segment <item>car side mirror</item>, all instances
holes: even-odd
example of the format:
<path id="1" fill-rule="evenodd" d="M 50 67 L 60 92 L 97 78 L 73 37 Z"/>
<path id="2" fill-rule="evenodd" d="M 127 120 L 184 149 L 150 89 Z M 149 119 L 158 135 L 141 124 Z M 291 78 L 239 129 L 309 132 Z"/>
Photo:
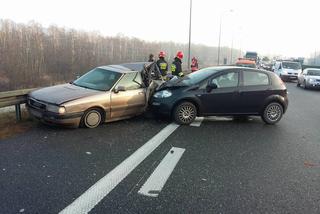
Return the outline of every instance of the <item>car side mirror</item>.
<path id="1" fill-rule="evenodd" d="M 114 88 L 114 93 L 117 93 L 121 91 L 126 91 L 125 87 L 123 86 L 116 86 L 118 87 Z"/>
<path id="2" fill-rule="evenodd" d="M 216 84 L 212 82 L 211 82 L 207 85 L 206 90 L 207 92 L 211 92 L 213 89 L 217 89 L 218 88 L 217 84 Z"/>

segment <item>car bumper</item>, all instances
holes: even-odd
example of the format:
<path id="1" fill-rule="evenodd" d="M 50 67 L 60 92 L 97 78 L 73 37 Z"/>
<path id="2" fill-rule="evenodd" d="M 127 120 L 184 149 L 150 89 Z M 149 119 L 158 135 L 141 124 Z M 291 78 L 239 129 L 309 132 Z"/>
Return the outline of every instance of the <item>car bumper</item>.
<path id="1" fill-rule="evenodd" d="M 66 114 L 62 115 L 55 113 L 46 111 L 39 109 L 37 109 L 29 105 L 27 105 L 27 107 L 29 114 L 33 117 L 46 124 L 53 125 L 58 125 L 63 126 L 76 128 L 79 127 L 79 126 L 83 112 Z"/>
<path id="2" fill-rule="evenodd" d="M 298 76 L 296 75 L 281 75 L 281 78 L 284 80 L 297 80 L 298 78 Z"/>
<path id="3" fill-rule="evenodd" d="M 159 114 L 165 116 L 170 116 L 171 114 L 172 108 L 171 104 L 164 102 L 163 102 L 159 100 L 155 99 L 151 101 L 151 109 L 155 114 Z"/>
<path id="4" fill-rule="evenodd" d="M 320 88 L 320 82 L 311 82 L 313 83 L 307 82 L 307 87 L 310 88 Z"/>

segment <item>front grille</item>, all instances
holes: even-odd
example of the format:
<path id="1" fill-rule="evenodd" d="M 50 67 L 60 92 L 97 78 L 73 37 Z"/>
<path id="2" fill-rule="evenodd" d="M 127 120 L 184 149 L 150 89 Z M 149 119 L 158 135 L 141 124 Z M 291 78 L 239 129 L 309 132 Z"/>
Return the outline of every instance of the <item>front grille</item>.
<path id="1" fill-rule="evenodd" d="M 29 104 L 33 107 L 39 109 L 45 110 L 46 109 L 46 105 L 42 103 L 32 99 L 29 99 Z"/>

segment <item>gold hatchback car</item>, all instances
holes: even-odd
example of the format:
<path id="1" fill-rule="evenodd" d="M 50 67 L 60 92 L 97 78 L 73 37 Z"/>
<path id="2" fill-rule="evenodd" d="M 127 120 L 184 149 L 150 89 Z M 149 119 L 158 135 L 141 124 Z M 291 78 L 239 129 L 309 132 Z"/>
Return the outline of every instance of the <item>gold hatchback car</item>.
<path id="1" fill-rule="evenodd" d="M 147 109 L 149 98 L 156 85 L 152 79 L 156 66 L 152 63 L 128 63 L 130 64 L 112 65 L 99 67 L 95 68 L 74 81 L 67 84 L 58 85 L 44 88 L 31 92 L 28 96 L 27 105 L 27 109 L 32 116 L 47 124 L 55 124 L 73 127 L 77 127 L 81 126 L 90 128 L 94 128 L 103 122 L 109 122 L 129 118 L 142 113 Z"/>

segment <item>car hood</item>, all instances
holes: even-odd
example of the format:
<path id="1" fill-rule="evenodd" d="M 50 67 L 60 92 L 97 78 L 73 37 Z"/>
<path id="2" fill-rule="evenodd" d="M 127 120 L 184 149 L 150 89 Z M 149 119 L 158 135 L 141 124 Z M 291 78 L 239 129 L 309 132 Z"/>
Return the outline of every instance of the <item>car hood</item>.
<path id="1" fill-rule="evenodd" d="M 169 81 L 165 82 L 158 87 L 157 90 L 163 90 L 168 88 L 172 89 L 184 87 L 188 87 L 190 85 L 185 84 L 180 78 L 174 78 Z"/>
<path id="2" fill-rule="evenodd" d="M 288 72 L 297 73 L 301 72 L 301 69 L 296 69 L 284 68 L 283 71 Z"/>
<path id="3" fill-rule="evenodd" d="M 55 104 L 59 105 L 66 102 L 85 97 L 98 94 L 104 92 L 84 88 L 70 84 L 61 84 L 63 85 L 58 85 L 50 87 L 43 88 L 32 92 L 28 95 L 31 97 L 35 99 L 49 103 Z"/>

